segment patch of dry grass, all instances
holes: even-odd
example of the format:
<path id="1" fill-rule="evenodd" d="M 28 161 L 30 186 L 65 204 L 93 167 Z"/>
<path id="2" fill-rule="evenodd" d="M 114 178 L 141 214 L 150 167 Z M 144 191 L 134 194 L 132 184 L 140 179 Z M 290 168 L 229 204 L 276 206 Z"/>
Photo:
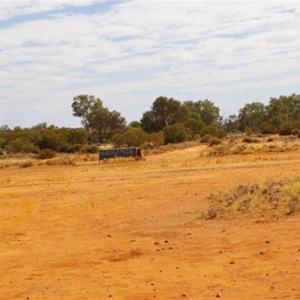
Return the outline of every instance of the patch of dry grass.
<path id="1" fill-rule="evenodd" d="M 165 145 L 152 149 L 147 149 L 143 150 L 143 154 L 148 155 L 152 155 L 161 154 L 172 151 L 181 150 L 193 147 L 199 146 L 201 144 L 197 141 L 191 141 L 187 142 L 174 144 L 169 144 Z"/>
<path id="2" fill-rule="evenodd" d="M 203 213 L 202 218 L 207 220 L 217 218 L 231 219 L 236 218 L 253 218 L 261 220 L 277 219 L 294 214 L 300 211 L 300 178 L 296 178 L 292 179 L 289 179 L 277 181 L 269 181 L 264 184 L 240 185 L 235 189 L 227 193 L 221 193 L 211 196 L 212 202 L 212 206 Z"/>
<path id="3" fill-rule="evenodd" d="M 76 165 L 76 158 L 74 155 L 66 154 L 59 154 L 61 155 L 57 155 L 57 157 L 48 159 L 38 159 L 36 156 L 32 155 L 26 155 L 10 156 L 2 157 L 0 161 L 0 169 L 12 167 L 16 167 L 25 168 L 36 166 L 55 165 Z M 88 155 L 81 155 L 83 161 L 83 157 L 85 157 Z"/>
<path id="4" fill-rule="evenodd" d="M 13 156 L 2 156 L 0 160 L 0 169 L 11 167 L 19 167 L 24 168 L 33 166 L 35 163 L 32 157 L 34 157 L 31 155 L 17 155 Z"/>
<path id="5" fill-rule="evenodd" d="M 24 168 L 32 167 L 34 164 L 33 160 L 31 159 L 27 159 L 29 160 L 26 160 L 20 163 L 19 166 L 19 167 Z"/>
<path id="6" fill-rule="evenodd" d="M 59 157 L 52 159 L 47 160 L 45 163 L 45 165 L 51 166 L 64 165 L 64 166 L 69 165 L 74 166 L 76 165 L 75 161 L 66 156 L 64 157 Z"/>
<path id="7" fill-rule="evenodd" d="M 280 137 L 268 138 L 261 138 L 257 137 L 255 138 L 231 138 L 226 140 L 223 144 L 214 145 L 206 152 L 206 156 L 211 157 L 215 157 L 231 155 L 248 154 L 258 153 L 281 152 L 295 151 L 300 150 L 300 140 L 296 138 L 284 138 Z"/>

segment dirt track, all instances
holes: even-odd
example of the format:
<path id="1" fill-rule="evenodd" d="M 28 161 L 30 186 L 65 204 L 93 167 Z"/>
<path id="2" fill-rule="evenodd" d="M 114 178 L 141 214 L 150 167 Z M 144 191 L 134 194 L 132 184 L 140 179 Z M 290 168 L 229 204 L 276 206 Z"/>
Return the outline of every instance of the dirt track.
<path id="1" fill-rule="evenodd" d="M 205 221 L 199 219 L 200 213 L 208 204 L 207 196 L 213 192 L 226 190 L 238 185 L 299 175 L 300 165 L 300 152 L 293 152 L 237 156 L 221 159 L 199 157 L 200 147 L 146 157 L 147 161 L 100 164 L 87 163 L 71 167 L 34 167 L 26 169 L 10 168 L 0 170 L 0 197 L 1 205 L 0 228 L 1 239 L 0 248 L 0 299 L 156 299 L 281 299 L 300 299 L 300 215 L 286 219 L 269 222 L 257 222 L 253 220 Z"/>

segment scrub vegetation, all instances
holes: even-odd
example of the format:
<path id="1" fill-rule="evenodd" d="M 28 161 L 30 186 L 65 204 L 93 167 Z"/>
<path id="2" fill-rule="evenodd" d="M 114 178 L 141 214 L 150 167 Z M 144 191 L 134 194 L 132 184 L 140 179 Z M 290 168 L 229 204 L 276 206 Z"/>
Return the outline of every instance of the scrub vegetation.
<path id="1" fill-rule="evenodd" d="M 277 181 L 269 181 L 263 184 L 240 185 L 230 191 L 225 193 L 223 192 L 215 195 L 211 195 L 212 203 L 210 208 L 203 213 L 203 218 L 207 220 L 218 218 L 223 218 L 227 219 L 236 218 L 254 218 L 260 220 L 278 219 L 292 215 L 300 211 L 300 178 L 299 177 L 292 179 L 285 179 Z"/>
<path id="2" fill-rule="evenodd" d="M 239 110 L 238 115 L 234 115 L 224 118 L 220 115 L 220 109 L 210 100 L 183 101 L 161 96 L 154 101 L 150 109 L 144 113 L 139 121 L 134 121 L 128 124 L 119 112 L 109 110 L 100 98 L 88 95 L 79 95 L 73 98 L 72 107 L 74 116 L 81 119 L 82 128 L 61 128 L 43 123 L 27 128 L 16 127 L 12 129 L 5 125 L 0 126 L 0 155 L 12 155 L 22 153 L 26 154 L 31 153 L 43 156 L 46 152 L 50 155 L 50 151 L 64 153 L 96 153 L 100 145 L 110 144 L 116 147 L 142 147 L 146 149 L 152 149 L 163 145 L 180 143 L 191 141 L 211 142 L 211 146 L 221 144 L 221 140 L 227 135 L 238 134 L 245 134 L 244 143 L 254 144 L 260 141 L 252 137 L 253 134 L 270 134 L 291 135 L 299 138 L 300 132 L 300 95 L 293 94 L 289 96 L 281 96 L 277 98 L 271 98 L 268 105 L 257 102 L 247 104 Z M 221 156 L 224 149 L 224 145 L 214 151 L 219 151 Z M 232 152 L 244 150 L 242 149 L 231 149 Z"/>

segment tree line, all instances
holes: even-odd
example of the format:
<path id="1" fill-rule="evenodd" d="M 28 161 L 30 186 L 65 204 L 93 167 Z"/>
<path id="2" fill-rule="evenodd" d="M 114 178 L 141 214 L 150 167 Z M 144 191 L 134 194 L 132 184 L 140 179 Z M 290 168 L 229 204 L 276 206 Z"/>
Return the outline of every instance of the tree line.
<path id="1" fill-rule="evenodd" d="M 44 123 L 28 128 L 15 127 L 11 129 L 6 125 L 0 126 L 0 154 L 9 153 L 38 153 L 42 150 L 47 149 L 59 152 L 88 152 L 95 153 L 99 148 L 95 145 L 111 143 L 118 147 L 124 146 L 129 147 L 133 146 L 154 147 L 170 143 L 178 143 L 191 140 L 196 140 L 208 135 L 219 138 L 223 137 L 227 134 L 239 133 L 284 134 L 300 135 L 300 95 L 293 94 L 289 96 L 281 96 L 277 98 L 271 98 L 267 105 L 260 102 L 247 103 L 239 110 L 238 114 L 223 118 L 220 114 L 220 109 L 211 100 L 183 101 L 161 96 L 156 99 L 149 110 L 144 113 L 139 121 L 134 121 L 128 124 L 123 116 L 117 111 L 110 111 L 103 103 L 102 99 L 89 95 L 79 95 L 74 97 L 71 105 L 74 117 L 81 118 L 82 128 L 62 128 Z"/>

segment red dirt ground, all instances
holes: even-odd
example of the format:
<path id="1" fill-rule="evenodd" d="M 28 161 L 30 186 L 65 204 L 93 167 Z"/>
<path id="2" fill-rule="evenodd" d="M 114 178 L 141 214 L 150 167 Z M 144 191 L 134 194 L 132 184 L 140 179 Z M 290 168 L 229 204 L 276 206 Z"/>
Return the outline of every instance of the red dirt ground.
<path id="1" fill-rule="evenodd" d="M 284 219 L 259 223 L 251 219 L 225 221 L 221 220 L 204 221 L 199 218 L 201 212 L 209 203 L 208 197 L 211 193 L 230 189 L 240 184 L 257 183 L 270 179 L 279 179 L 299 175 L 300 165 L 300 152 L 292 152 L 240 155 L 224 158 L 199 157 L 202 146 L 147 157 L 146 162 L 123 161 L 98 165 L 95 161 L 74 166 L 42 166 L 23 169 L 12 167 L 0 170 L 0 200 L 1 205 L 0 228 L 1 239 L 0 248 L 0 299 L 122 299 L 127 300 L 144 299 L 251 299 L 255 300 L 280 299 L 300 299 L 300 214 Z"/>

